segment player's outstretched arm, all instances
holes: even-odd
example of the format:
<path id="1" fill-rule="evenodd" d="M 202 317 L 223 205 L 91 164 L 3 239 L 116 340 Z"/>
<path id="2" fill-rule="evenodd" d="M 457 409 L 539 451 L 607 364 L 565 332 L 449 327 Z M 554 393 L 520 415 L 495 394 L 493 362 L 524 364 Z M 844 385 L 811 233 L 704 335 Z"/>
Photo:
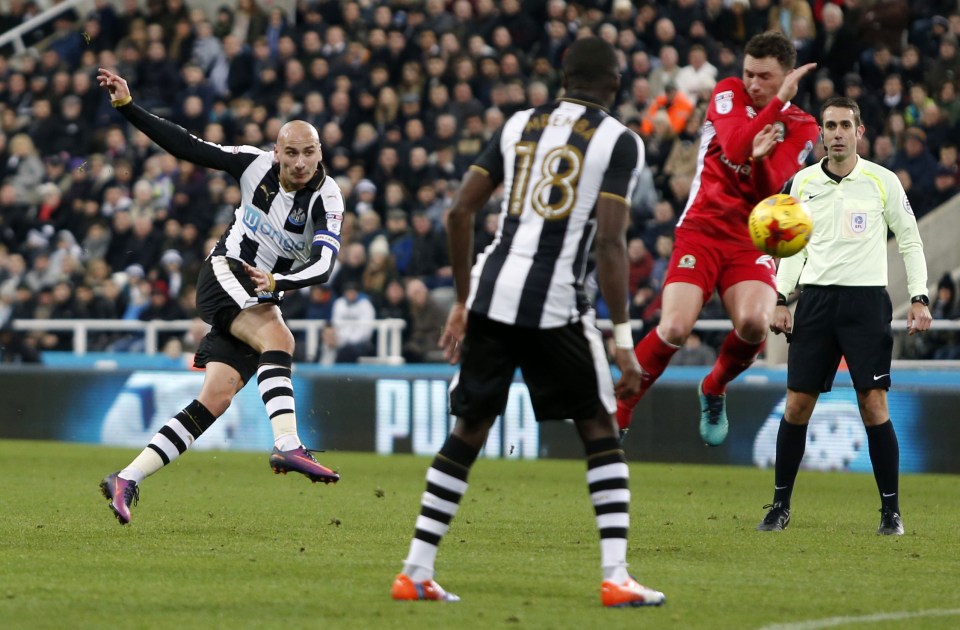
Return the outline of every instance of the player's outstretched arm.
<path id="1" fill-rule="evenodd" d="M 261 151 L 252 147 L 242 150 L 236 147 L 226 147 L 206 142 L 194 136 L 178 125 L 149 113 L 134 103 L 126 80 L 118 74 L 104 68 L 99 68 L 97 78 L 99 85 L 109 93 L 112 105 L 136 127 L 162 148 L 179 159 L 183 159 L 204 167 L 225 171 L 238 178 L 252 161 L 260 155 Z"/>
<path id="2" fill-rule="evenodd" d="M 127 104 L 132 100 L 127 82 L 120 75 L 103 68 L 99 68 L 97 78 L 99 85 L 108 91 L 111 99 L 111 103 L 116 107 L 120 107 Z"/>

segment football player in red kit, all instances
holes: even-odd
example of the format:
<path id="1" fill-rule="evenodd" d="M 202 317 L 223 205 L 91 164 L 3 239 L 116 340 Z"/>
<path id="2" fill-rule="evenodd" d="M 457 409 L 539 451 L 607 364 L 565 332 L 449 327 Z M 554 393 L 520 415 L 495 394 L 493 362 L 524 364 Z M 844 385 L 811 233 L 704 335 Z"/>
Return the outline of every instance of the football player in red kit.
<path id="1" fill-rule="evenodd" d="M 640 394 L 618 402 L 617 420 L 623 436 L 631 421 L 634 407 L 667 366 L 674 353 L 685 343 L 704 304 L 716 288 L 734 327 L 721 346 L 714 368 L 698 386 L 701 408 L 700 435 L 708 445 L 717 446 L 725 440 L 728 429 L 725 405 L 725 386 L 750 365 L 762 349 L 776 301 L 774 260 L 755 249 L 746 227 L 751 209 L 762 199 L 777 192 L 803 166 L 819 135 L 816 119 L 790 103 L 802 78 L 817 66 L 810 63 L 795 69 L 796 50 L 784 35 L 770 31 L 751 38 L 745 49 L 743 79 L 732 77 L 719 81 L 713 92 L 702 131 L 698 165 L 688 202 L 677 224 L 675 245 L 664 283 L 660 324 L 639 342 L 634 350 L 644 375 Z"/>

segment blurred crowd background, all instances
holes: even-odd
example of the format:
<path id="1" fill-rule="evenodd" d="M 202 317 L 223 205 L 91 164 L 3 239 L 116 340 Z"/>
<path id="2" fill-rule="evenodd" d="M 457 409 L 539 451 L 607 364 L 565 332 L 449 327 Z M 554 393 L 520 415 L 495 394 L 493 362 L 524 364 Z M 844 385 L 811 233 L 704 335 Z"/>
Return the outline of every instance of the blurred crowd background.
<path id="1" fill-rule="evenodd" d="M 341 184 L 347 207 L 339 266 L 329 284 L 286 294 L 282 309 L 287 317 L 329 320 L 317 355 L 321 362 L 354 361 L 373 352 L 373 328 L 350 323 L 393 316 L 407 320 L 402 353 L 409 362 L 439 360 L 436 344 L 452 295 L 443 222 L 462 175 L 506 116 L 561 96 L 560 60 L 574 38 L 597 34 L 615 46 L 622 62 L 622 89 L 613 112 L 645 139 L 646 167 L 632 202 L 629 237 L 631 316 L 652 326 L 658 319 L 660 289 L 673 242 L 673 228 L 691 190 L 705 106 L 716 81 L 741 73 L 743 45 L 755 34 L 771 29 L 782 31 L 796 44 L 799 63 L 818 62 L 818 70 L 802 84 L 796 102 L 815 116 L 826 98 L 842 94 L 858 100 L 867 130 L 858 153 L 897 172 L 919 217 L 957 193 L 960 134 L 960 11 L 957 0 L 452 0 L 301 0 L 290 3 L 241 0 L 191 5 L 190 0 L 95 0 L 89 13 L 67 10 L 24 36 L 25 53 L 7 45 L 0 54 L 0 361 L 37 361 L 44 350 L 70 350 L 71 334 L 17 333 L 10 328 L 15 319 L 194 319 L 196 269 L 233 216 L 241 194 L 233 178 L 174 159 L 126 123 L 94 80 L 98 66 L 113 69 L 127 79 L 136 103 L 213 143 L 272 148 L 280 125 L 291 119 L 309 120 L 320 132 L 325 170 Z M 45 8 L 32 1 L 8 0 L 0 17 L 0 34 L 26 21 Z M 941 333 L 910 349 L 915 358 L 960 358 L 952 336 Z M 105 332 L 91 337 L 90 350 L 134 351 L 143 344 L 137 336 Z M 694 335 L 675 363 L 712 362 L 715 338 Z M 496 196 L 475 223 L 477 252 L 494 238 L 500 198 Z M 936 317 L 957 318 L 954 282 L 946 275 L 933 305 Z M 184 335 L 167 335 L 168 352 L 189 351 L 201 328 Z M 706 306 L 703 318 L 724 317 L 715 299 Z"/>

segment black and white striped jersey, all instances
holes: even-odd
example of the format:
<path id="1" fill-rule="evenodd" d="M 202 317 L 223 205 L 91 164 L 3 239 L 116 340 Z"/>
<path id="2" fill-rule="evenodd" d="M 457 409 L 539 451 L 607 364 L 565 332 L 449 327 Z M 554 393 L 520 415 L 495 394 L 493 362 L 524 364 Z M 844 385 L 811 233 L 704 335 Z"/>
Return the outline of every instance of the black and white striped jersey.
<path id="1" fill-rule="evenodd" d="M 332 272 L 340 246 L 340 232 L 344 209 L 342 194 L 334 179 L 325 176 L 322 165 L 314 178 L 298 191 L 285 191 L 279 181 L 279 164 L 275 163 L 273 153 L 250 146 L 223 146 L 206 142 L 188 133 L 185 129 L 152 114 L 133 103 L 118 108 L 130 122 L 172 155 L 205 167 L 224 171 L 237 178 L 241 191 L 241 201 L 233 220 L 212 251 L 210 256 L 226 256 L 273 273 L 277 292 L 325 282 Z"/>
<path id="2" fill-rule="evenodd" d="M 487 174 L 495 183 L 504 182 L 504 195 L 499 216 L 499 226 L 493 242 L 480 254 L 472 270 L 471 287 L 467 305 L 470 310 L 500 322 L 531 328 L 556 328 L 579 320 L 589 305 L 583 286 L 596 225 L 595 205 L 602 194 L 622 198 L 628 206 L 644 160 L 643 140 L 596 104 L 569 98 L 511 115 L 471 167 Z"/>

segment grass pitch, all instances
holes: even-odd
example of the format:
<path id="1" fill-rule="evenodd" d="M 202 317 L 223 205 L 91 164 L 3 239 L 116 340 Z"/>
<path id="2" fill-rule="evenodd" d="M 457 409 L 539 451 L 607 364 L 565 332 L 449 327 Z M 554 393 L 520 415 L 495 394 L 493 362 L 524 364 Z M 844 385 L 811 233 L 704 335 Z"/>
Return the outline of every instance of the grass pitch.
<path id="1" fill-rule="evenodd" d="M 464 599 L 458 604 L 392 602 L 389 587 L 407 551 L 429 458 L 326 452 L 320 461 L 341 471 L 344 479 L 335 486 L 314 485 L 298 475 L 273 476 L 264 453 L 191 452 L 144 483 L 131 526 L 120 527 L 97 490 L 100 478 L 131 460 L 135 451 L 61 443 L 0 441 L 0 474 L 4 484 L 0 519 L 0 626 L 6 628 L 333 628 L 821 628 L 956 628 L 960 623 L 960 478 L 917 474 L 901 478 L 906 535 L 900 538 L 877 537 L 878 499 L 871 475 L 800 472 L 791 526 L 780 535 L 753 531 L 771 494 L 773 472 L 731 467 L 631 464 L 632 520 L 629 557 L 637 579 L 668 594 L 663 608 L 604 610 L 599 606 L 599 547 L 581 461 L 478 461 L 469 490 L 438 555 L 438 582 Z"/>

